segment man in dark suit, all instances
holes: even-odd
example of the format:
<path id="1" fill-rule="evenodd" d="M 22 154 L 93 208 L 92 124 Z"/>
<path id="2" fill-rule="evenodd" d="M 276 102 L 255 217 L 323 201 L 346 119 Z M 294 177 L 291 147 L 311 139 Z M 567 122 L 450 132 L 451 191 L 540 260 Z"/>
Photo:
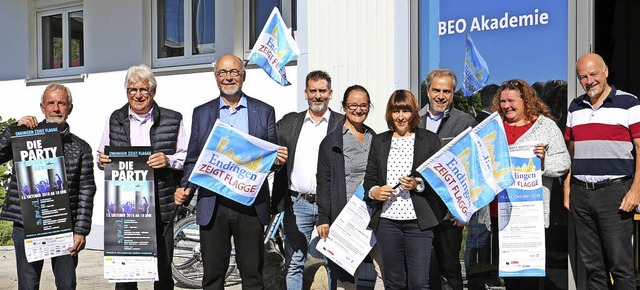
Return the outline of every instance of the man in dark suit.
<path id="1" fill-rule="evenodd" d="M 325 71 L 314 71 L 307 74 L 305 96 L 310 108 L 301 112 L 293 112 L 286 115 L 277 123 L 277 130 L 280 144 L 287 147 L 289 154 L 286 170 L 280 170 L 275 175 L 273 188 L 274 192 L 273 203 L 277 208 L 278 212 L 284 211 L 285 252 L 286 256 L 285 271 L 286 289 L 302 290 L 304 266 L 311 234 L 314 229 L 317 218 L 318 209 L 315 196 L 316 192 L 316 175 L 319 146 L 322 140 L 336 125 L 344 123 L 344 116 L 328 109 L 328 104 L 332 97 L 331 82 L 330 76 Z M 302 158 L 296 159 L 296 154 Z"/>
<path id="2" fill-rule="evenodd" d="M 419 126 L 437 134 L 440 138 L 441 147 L 444 147 L 459 134 L 469 127 L 474 127 L 477 123 L 472 116 L 453 107 L 453 97 L 457 82 L 456 74 L 447 69 L 437 69 L 430 72 L 426 78 L 429 102 L 420 112 L 421 122 Z M 434 231 L 433 249 L 434 253 L 431 260 L 430 277 L 429 283 L 431 289 L 444 289 L 463 290 L 463 284 L 459 254 L 461 249 L 462 235 L 464 224 L 456 220 L 451 213 L 447 213 L 446 217 Z"/>
<path id="3" fill-rule="evenodd" d="M 230 239 L 233 235 L 235 249 L 237 254 L 236 259 L 241 275 L 243 289 L 264 289 L 262 271 L 264 254 L 263 235 L 263 226 L 268 224 L 270 216 L 269 207 L 269 186 L 264 182 L 252 206 L 246 206 L 226 198 L 204 188 L 199 188 L 198 200 L 196 205 L 197 215 L 197 223 L 200 227 L 200 240 L 203 263 L 203 289 L 224 289 L 224 281 L 229 262 L 231 246 Z M 275 120 L 275 112 L 272 106 L 248 96 L 242 92 L 242 85 L 246 78 L 242 60 L 233 55 L 224 55 L 215 63 L 215 76 L 220 93 L 220 97 L 197 107 L 193 110 L 191 133 L 184 168 L 182 187 L 175 192 L 175 203 L 179 205 L 185 203 L 198 186 L 188 184 L 188 179 L 217 118 L 239 130 L 272 143 L 278 143 Z M 277 166 L 284 164 L 287 158 L 287 149 L 280 146 L 275 164 Z"/>

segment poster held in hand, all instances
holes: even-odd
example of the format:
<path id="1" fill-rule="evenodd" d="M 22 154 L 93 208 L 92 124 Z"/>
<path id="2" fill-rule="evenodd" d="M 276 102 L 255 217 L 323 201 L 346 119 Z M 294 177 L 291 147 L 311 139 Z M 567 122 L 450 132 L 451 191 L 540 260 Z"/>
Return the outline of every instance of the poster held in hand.
<path id="1" fill-rule="evenodd" d="M 69 249 L 73 244 L 72 222 L 63 149 L 61 137 L 57 124 L 40 123 L 37 127 L 30 129 L 24 126 L 16 126 L 11 132 L 11 140 L 16 178 L 18 185 L 24 230 L 25 234 L 24 243 L 27 260 L 32 262 L 54 257 L 71 254 Z"/>
<path id="2" fill-rule="evenodd" d="M 104 277 L 111 282 L 158 281 L 156 227 L 156 215 L 154 171 L 146 162 L 152 153 L 152 148 L 145 146 L 120 147 L 106 146 L 105 151 L 111 161 L 105 164 L 105 206 L 104 249 Z"/>

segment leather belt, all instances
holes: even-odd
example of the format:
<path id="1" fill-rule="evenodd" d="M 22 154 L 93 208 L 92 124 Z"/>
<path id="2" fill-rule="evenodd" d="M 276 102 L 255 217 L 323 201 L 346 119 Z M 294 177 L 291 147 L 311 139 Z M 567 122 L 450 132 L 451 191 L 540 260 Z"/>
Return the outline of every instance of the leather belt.
<path id="1" fill-rule="evenodd" d="M 314 194 L 304 193 L 300 193 L 296 191 L 290 190 L 290 195 L 299 199 L 303 199 L 312 204 L 316 202 L 316 195 Z"/>
<path id="2" fill-rule="evenodd" d="M 613 179 L 606 180 L 598 182 L 585 182 L 572 177 L 571 182 L 572 183 L 577 184 L 591 190 L 597 190 L 606 187 L 615 183 L 617 183 L 625 181 L 631 178 L 632 177 L 627 176 L 625 177 L 624 177 Z"/>

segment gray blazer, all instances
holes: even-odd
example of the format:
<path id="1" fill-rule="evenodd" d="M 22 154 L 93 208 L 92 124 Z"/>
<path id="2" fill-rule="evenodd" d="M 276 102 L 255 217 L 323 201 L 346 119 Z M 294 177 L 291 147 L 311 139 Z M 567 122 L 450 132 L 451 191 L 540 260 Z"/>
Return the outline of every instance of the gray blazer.
<path id="1" fill-rule="evenodd" d="M 442 147 L 446 145 L 463 131 L 469 127 L 473 127 L 477 125 L 475 118 L 468 114 L 452 107 L 446 111 L 439 127 L 437 133 L 440 138 L 440 142 Z M 419 111 L 421 121 L 418 127 L 426 129 L 426 127 L 428 116 L 429 105 L 427 105 Z"/>

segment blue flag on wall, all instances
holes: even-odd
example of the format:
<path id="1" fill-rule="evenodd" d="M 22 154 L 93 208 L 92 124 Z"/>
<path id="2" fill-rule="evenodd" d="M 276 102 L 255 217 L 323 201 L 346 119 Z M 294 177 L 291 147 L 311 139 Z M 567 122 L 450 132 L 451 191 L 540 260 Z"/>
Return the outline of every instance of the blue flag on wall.
<path id="1" fill-rule="evenodd" d="M 289 30 L 286 26 L 277 8 L 274 8 L 256 42 L 248 58 L 252 62 L 259 66 L 275 81 L 284 86 L 291 85 L 286 76 L 285 65 L 290 61 L 296 59 L 300 52 L 298 47 Z"/>
<path id="2" fill-rule="evenodd" d="M 467 33 L 466 38 L 466 47 L 462 89 L 465 96 L 471 96 L 483 88 L 486 84 L 489 77 L 489 69 L 485 61 L 476 48 L 470 36 Z"/>

